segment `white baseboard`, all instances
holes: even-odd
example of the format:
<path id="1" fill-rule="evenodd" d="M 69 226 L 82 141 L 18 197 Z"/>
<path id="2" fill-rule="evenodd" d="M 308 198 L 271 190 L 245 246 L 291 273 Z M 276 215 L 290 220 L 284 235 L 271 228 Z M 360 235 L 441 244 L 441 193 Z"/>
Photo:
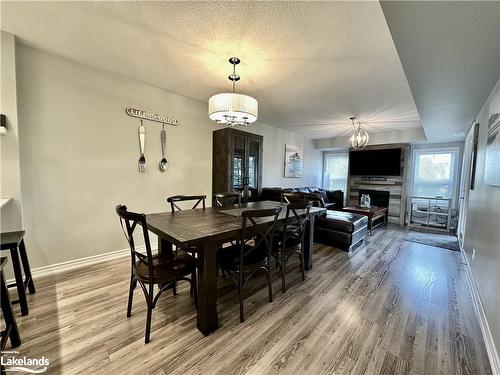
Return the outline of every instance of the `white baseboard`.
<path id="1" fill-rule="evenodd" d="M 466 273 L 469 286 L 473 299 L 474 307 L 479 321 L 480 327 L 485 344 L 493 375 L 500 375 L 500 360 L 487 319 L 487 317 L 482 303 L 480 297 L 479 291 L 468 260 L 463 249 L 461 247 L 461 253 L 465 263 L 466 263 Z"/>
<path id="2" fill-rule="evenodd" d="M 102 262 L 116 259 L 127 256 L 130 256 L 130 249 L 125 249 L 114 251 L 78 259 L 40 267 L 32 268 L 31 270 L 32 276 L 34 280 L 41 277 L 52 275 L 77 269 Z M 137 251 L 140 252 L 145 253 L 145 246 L 137 246 Z M 9 279 L 6 283 L 14 283 L 15 279 Z M 152 248 L 153 251 L 158 249 Z"/>

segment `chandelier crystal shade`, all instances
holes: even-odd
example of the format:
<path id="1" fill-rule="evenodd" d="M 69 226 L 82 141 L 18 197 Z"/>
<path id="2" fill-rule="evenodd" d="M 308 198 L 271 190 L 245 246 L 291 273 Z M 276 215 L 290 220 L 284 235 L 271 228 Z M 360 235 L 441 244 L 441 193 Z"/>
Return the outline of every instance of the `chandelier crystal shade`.
<path id="1" fill-rule="evenodd" d="M 367 132 L 362 128 L 360 123 L 356 124 L 354 123 L 355 117 L 351 117 L 350 119 L 354 128 L 354 131 L 351 136 L 349 140 L 349 143 L 352 149 L 363 149 L 368 144 L 369 140 L 369 136 Z"/>
<path id="2" fill-rule="evenodd" d="M 235 72 L 236 65 L 240 63 L 240 61 L 237 57 L 233 57 L 228 60 L 233 66 L 233 72 L 227 78 L 232 82 L 232 93 L 222 93 L 214 95 L 208 99 L 208 108 L 209 118 L 219 124 L 227 124 L 232 127 L 236 125 L 246 126 L 256 121 L 258 116 L 258 103 L 256 99 L 250 96 L 235 93 L 235 84 L 240 78 Z"/>

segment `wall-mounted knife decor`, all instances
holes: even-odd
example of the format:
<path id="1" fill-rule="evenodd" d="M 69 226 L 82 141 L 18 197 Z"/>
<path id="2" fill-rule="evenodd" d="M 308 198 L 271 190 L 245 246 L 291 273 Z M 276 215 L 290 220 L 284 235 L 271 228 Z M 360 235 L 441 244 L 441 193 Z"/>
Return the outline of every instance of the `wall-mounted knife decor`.
<path id="1" fill-rule="evenodd" d="M 132 117 L 140 118 L 141 119 L 169 125 L 174 126 L 178 126 L 179 124 L 178 119 L 167 116 L 151 113 L 143 110 L 127 107 L 126 110 L 126 114 Z"/>

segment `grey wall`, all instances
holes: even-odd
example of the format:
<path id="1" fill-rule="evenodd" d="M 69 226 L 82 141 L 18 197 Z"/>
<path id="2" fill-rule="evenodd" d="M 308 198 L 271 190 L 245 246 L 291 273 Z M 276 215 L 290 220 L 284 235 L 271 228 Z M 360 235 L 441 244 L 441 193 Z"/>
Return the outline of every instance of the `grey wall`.
<path id="1" fill-rule="evenodd" d="M 251 132 L 263 135 L 264 139 L 264 150 L 263 155 L 264 161 L 263 182 L 263 186 L 284 187 L 321 186 L 322 160 L 322 152 L 314 148 L 313 141 L 302 136 L 302 135 L 264 124 L 252 125 Z M 297 145 L 303 147 L 304 155 L 303 174 L 302 178 L 284 178 L 284 160 L 285 144 Z"/>
<path id="2" fill-rule="evenodd" d="M 22 208 L 20 172 L 18 129 L 17 94 L 15 52 L 15 40 L 13 35 L 2 31 L 1 34 L 1 52 L 0 103 L 0 112 L 6 115 L 7 134 L 0 137 L 1 174 L 0 191 L 1 197 L 9 197 L 13 199 L 5 206 L 1 210 L 0 226 L 2 232 L 18 230 L 22 228 Z"/>
<path id="3" fill-rule="evenodd" d="M 500 112 L 500 79 L 476 119 L 480 124 L 475 189 L 470 191 L 469 202 L 464 240 L 464 248 L 474 276 L 487 317 L 497 350 L 500 349 L 500 294 L 498 290 L 500 283 L 500 187 L 496 187 L 485 184 L 484 179 L 484 174 L 486 151 L 486 140 L 488 121 L 490 113 Z M 476 249 L 475 256 L 472 260 L 472 248 Z"/>
<path id="4" fill-rule="evenodd" d="M 174 94 L 128 78 L 69 61 L 18 43 L 17 48 L 17 72 L 21 185 L 22 189 L 27 245 L 32 266 L 38 267 L 127 248 L 114 209 L 116 204 L 125 203 L 133 210 L 148 212 L 163 211 L 167 209 L 165 198 L 169 195 L 184 193 L 211 193 L 212 131 L 217 128 L 207 117 L 207 104 Z M 263 181 L 265 185 L 288 184 L 312 185 L 319 181 L 321 170 L 321 153 L 312 149 L 312 143 L 301 136 L 264 124 L 256 124 L 245 130 L 264 134 L 264 170 Z M 147 122 L 146 148 L 147 172 L 143 174 L 137 172 L 138 149 L 137 130 L 139 121 L 125 115 L 124 110 L 128 105 L 176 117 L 181 125 L 177 127 L 167 126 L 167 141 L 169 168 L 165 174 L 158 170 L 160 155 L 160 125 Z M 306 176 L 289 183 L 283 179 L 283 155 L 285 142 L 301 145 L 312 154 L 305 154 Z"/>

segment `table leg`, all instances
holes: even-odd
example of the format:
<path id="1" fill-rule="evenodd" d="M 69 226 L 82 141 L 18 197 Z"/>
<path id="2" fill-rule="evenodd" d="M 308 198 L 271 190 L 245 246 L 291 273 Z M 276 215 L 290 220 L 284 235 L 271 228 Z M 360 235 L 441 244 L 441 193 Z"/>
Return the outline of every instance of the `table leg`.
<path id="1" fill-rule="evenodd" d="M 173 249 L 172 243 L 169 242 L 159 237 L 158 238 L 158 250 L 159 254 L 167 254 L 172 253 Z"/>
<path id="2" fill-rule="evenodd" d="M 204 335 L 208 335 L 218 328 L 217 303 L 217 266 L 216 261 L 218 248 L 218 244 L 213 241 L 207 241 L 199 248 L 198 283 L 198 300 L 197 323 L 197 327 Z"/>
<path id="3" fill-rule="evenodd" d="M 313 258 L 314 236 L 315 215 L 310 215 L 305 230 L 304 246 L 304 250 L 305 270 L 311 270 L 312 268 Z"/>

